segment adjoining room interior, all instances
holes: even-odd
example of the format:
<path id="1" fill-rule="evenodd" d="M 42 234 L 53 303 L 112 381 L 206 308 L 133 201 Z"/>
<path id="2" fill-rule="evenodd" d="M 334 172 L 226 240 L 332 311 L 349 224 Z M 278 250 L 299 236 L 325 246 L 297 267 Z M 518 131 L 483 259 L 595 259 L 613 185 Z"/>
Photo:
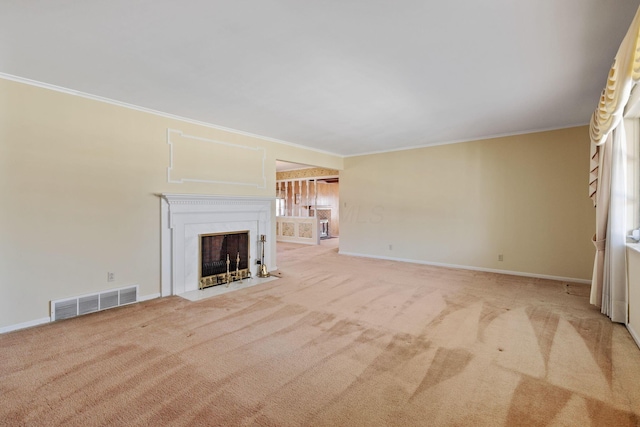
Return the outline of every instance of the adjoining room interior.
<path id="1" fill-rule="evenodd" d="M 324 239 L 339 239 L 339 223 L 340 211 L 339 188 L 339 170 L 330 169 L 277 160 L 276 165 L 276 237 L 277 241 L 306 244 L 320 244 Z"/>
<path id="2" fill-rule="evenodd" d="M 116 0 L 108 2 L 39 2 L 0 3 L 0 382 L 0 425 L 225 426 L 640 425 L 640 71 L 640 4 L 637 0 L 562 2 L 543 0 L 517 2 L 302 2 L 131 2 Z"/>

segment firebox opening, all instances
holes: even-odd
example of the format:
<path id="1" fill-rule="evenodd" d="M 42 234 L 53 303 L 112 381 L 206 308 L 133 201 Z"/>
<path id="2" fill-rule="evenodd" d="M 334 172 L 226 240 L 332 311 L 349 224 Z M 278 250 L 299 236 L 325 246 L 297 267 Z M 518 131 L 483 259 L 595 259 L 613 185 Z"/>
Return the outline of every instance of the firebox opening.
<path id="1" fill-rule="evenodd" d="M 249 266 L 249 231 L 239 231 L 239 232 L 207 234 L 200 235 L 200 273 L 199 288 L 202 289 L 212 286 L 223 284 L 227 284 L 231 282 L 251 277 Z"/>

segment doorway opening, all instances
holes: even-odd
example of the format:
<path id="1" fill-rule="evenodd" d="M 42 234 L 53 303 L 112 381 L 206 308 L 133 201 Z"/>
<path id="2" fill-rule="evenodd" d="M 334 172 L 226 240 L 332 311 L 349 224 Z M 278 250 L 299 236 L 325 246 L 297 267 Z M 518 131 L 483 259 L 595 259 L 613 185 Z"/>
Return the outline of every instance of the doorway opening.
<path id="1" fill-rule="evenodd" d="M 339 239 L 339 210 L 340 206 L 339 197 L 339 171 L 302 164 L 276 160 L 276 238 L 277 242 L 308 244 L 317 245 L 331 239 Z"/>

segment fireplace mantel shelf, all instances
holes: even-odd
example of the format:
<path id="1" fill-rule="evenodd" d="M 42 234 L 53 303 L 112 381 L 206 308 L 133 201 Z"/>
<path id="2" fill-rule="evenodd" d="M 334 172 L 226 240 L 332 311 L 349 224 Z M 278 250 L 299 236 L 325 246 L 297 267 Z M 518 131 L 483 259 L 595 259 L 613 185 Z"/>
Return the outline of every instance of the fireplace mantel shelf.
<path id="1" fill-rule="evenodd" d="M 263 204 L 275 200 L 275 197 L 258 197 L 236 196 L 226 196 L 197 194 L 185 194 L 163 193 L 159 195 L 171 205 L 185 204 L 187 205 L 200 204 L 223 205 L 228 205 Z"/>

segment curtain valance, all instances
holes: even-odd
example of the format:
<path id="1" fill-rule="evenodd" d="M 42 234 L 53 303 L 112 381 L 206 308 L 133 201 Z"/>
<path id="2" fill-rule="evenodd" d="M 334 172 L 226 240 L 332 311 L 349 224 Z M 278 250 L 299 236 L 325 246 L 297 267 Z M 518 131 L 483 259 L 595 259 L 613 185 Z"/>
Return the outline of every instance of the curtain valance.
<path id="1" fill-rule="evenodd" d="M 591 153 L 589 188 L 589 195 L 596 206 L 596 195 L 598 188 L 598 177 L 600 150 L 601 145 L 606 141 L 607 136 L 617 125 L 622 118 L 622 113 L 628 101 L 633 85 L 640 80 L 640 8 L 639 8 L 629 29 L 620 46 L 608 75 L 606 86 L 603 90 L 597 108 L 592 115 L 590 123 Z"/>

